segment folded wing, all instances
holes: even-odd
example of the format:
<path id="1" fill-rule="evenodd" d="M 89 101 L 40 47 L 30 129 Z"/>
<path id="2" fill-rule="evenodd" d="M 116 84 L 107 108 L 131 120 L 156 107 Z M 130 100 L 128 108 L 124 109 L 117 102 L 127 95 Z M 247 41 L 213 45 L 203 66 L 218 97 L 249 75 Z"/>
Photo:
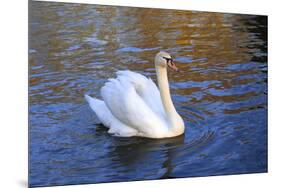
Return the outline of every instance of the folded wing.
<path id="1" fill-rule="evenodd" d="M 164 134 L 169 130 L 163 117 L 163 106 L 160 106 L 159 102 L 157 97 L 161 98 L 159 92 L 156 86 L 156 90 L 151 83 L 154 83 L 141 75 L 135 75 L 131 74 L 132 72 L 128 71 L 127 73 L 123 72 L 118 72 L 118 77 L 115 79 L 110 79 L 101 90 L 101 94 L 103 98 L 106 105 L 114 117 L 126 125 L 135 129 L 139 132 L 140 135 L 144 134 L 148 136 L 151 134 L 157 133 L 159 135 Z"/>
<path id="2" fill-rule="evenodd" d="M 149 107 L 149 108 L 159 116 L 164 119 L 166 118 L 165 112 L 163 106 L 161 98 L 160 93 L 156 85 L 151 79 L 144 76 L 138 73 L 127 70 L 123 71 L 118 71 L 117 74 L 118 75 L 117 79 L 124 79 L 132 83 L 137 93 Z"/>

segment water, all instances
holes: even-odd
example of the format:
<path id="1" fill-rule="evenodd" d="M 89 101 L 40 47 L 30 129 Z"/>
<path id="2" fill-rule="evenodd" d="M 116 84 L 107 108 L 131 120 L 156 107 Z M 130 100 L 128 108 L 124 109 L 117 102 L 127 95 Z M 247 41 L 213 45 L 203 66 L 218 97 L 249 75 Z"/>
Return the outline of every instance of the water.
<path id="1" fill-rule="evenodd" d="M 34 2 L 30 1 L 29 37 L 29 137 L 29 185 L 39 186 L 155 179 L 263 172 L 267 172 L 267 16 L 225 14 L 185 11 L 146 9 L 58 3 Z M 140 138 L 120 138 L 110 136 L 83 99 L 84 92 L 100 98 L 99 90 L 109 77 L 114 77 L 117 70 L 130 69 L 150 77 L 155 81 L 156 77 L 153 62 L 155 54 L 162 49 L 172 54 L 182 73 L 169 73 L 170 86 L 173 100 L 178 111 L 185 121 L 186 131 L 184 135 L 176 138 L 156 140 Z"/>

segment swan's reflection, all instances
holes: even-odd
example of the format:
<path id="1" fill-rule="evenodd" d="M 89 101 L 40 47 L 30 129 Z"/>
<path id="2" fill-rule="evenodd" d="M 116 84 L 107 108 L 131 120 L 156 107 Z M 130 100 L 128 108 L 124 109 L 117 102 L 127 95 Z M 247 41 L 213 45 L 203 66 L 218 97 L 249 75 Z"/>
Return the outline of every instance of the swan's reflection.
<path id="1" fill-rule="evenodd" d="M 126 180 L 127 181 L 138 180 L 161 179 L 177 177 L 178 171 L 180 170 L 182 165 L 188 165 L 190 160 L 196 155 L 201 152 L 202 149 L 212 143 L 215 136 L 215 132 L 211 130 L 202 130 L 202 134 L 193 138 L 190 138 L 194 132 L 188 132 L 184 135 L 172 138 L 162 139 L 152 139 L 136 137 L 125 138 L 119 137 L 113 137 L 107 133 L 107 129 L 100 125 L 96 132 L 96 137 L 107 137 L 100 139 L 96 139 L 97 148 L 101 147 L 102 144 L 106 145 L 101 152 L 100 148 L 94 151 L 103 153 L 102 156 L 106 156 L 106 158 L 101 157 L 100 161 L 102 165 L 101 167 L 98 162 L 93 168 L 103 170 L 105 165 L 106 167 L 107 174 L 104 174 L 104 178 L 114 181 Z M 105 143 L 98 142 L 103 140 L 109 140 Z"/>
<path id="2" fill-rule="evenodd" d="M 146 177 L 147 179 L 156 178 L 165 178 L 169 177 L 170 173 L 172 172 L 173 168 L 172 162 L 174 158 L 180 150 L 176 149 L 184 145 L 184 135 L 182 135 L 177 137 L 165 139 L 157 139 L 135 138 L 116 138 L 115 140 L 116 144 L 115 148 L 111 152 L 112 160 L 118 164 L 123 167 L 122 173 L 126 176 L 128 176 L 134 179 L 142 178 Z"/>

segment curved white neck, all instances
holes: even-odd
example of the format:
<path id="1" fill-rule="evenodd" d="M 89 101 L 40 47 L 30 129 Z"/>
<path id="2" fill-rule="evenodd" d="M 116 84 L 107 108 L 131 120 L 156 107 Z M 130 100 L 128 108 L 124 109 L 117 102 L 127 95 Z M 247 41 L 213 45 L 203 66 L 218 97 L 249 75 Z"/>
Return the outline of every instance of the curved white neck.
<path id="1" fill-rule="evenodd" d="M 169 120 L 172 125 L 173 126 L 175 118 L 178 116 L 178 113 L 177 113 L 172 101 L 169 88 L 169 84 L 167 74 L 167 68 L 163 67 L 164 68 L 156 66 L 157 79 L 158 85 L 160 92 L 161 97 L 164 108 L 164 109 Z"/>

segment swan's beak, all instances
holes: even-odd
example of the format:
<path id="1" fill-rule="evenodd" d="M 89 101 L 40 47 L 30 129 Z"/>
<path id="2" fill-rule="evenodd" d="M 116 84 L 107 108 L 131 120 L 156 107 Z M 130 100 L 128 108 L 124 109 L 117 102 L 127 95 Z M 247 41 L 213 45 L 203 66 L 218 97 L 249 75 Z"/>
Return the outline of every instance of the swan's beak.
<path id="1" fill-rule="evenodd" d="M 167 61 L 167 65 L 173 70 L 178 72 L 179 70 L 176 66 L 172 59 L 170 59 Z"/>

